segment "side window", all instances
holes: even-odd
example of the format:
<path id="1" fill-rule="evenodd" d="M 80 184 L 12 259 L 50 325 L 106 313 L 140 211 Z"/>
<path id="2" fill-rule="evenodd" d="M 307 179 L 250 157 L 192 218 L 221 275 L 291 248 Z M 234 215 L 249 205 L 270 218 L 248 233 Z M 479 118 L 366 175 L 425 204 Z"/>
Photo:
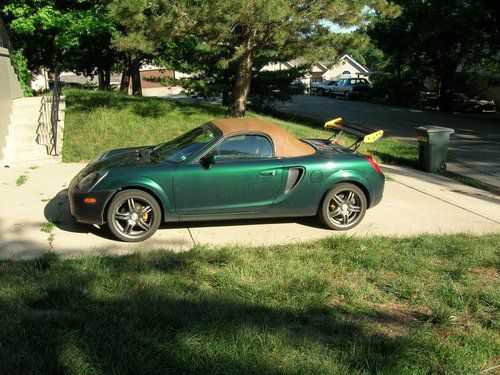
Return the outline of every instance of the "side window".
<path id="1" fill-rule="evenodd" d="M 269 158 L 274 156 L 272 146 L 268 138 L 260 135 L 237 135 L 229 138 L 225 140 L 217 147 L 212 151 L 218 160 L 252 159 L 259 158 Z"/>

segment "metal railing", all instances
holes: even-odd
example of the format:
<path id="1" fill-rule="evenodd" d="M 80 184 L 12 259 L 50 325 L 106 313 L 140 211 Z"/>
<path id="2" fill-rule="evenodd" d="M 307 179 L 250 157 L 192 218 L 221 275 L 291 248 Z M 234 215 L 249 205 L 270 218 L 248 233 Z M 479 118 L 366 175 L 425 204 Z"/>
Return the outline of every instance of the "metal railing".
<path id="1" fill-rule="evenodd" d="M 51 146 L 49 152 L 50 155 L 58 156 L 58 135 L 59 113 L 59 109 L 61 97 L 61 90 L 59 70 L 56 66 L 54 73 L 53 89 L 52 93 L 51 110 L 51 116 L 50 120 L 51 126 Z"/>
<path id="2" fill-rule="evenodd" d="M 10 40 L 10 38 L 6 29 L 1 18 L 0 19 L 0 47 L 2 47 L 8 49 L 10 54 L 12 51 L 12 46 Z"/>

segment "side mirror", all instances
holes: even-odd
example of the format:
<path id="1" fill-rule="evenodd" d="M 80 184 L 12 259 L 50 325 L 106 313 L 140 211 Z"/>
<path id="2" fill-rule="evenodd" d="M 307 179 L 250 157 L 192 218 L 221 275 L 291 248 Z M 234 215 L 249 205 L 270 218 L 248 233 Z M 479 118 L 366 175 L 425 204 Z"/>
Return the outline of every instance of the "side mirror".
<path id="1" fill-rule="evenodd" d="M 207 155 L 206 155 L 200 159 L 200 163 L 204 169 L 210 169 L 211 166 L 215 164 L 216 158 L 217 157 L 213 154 L 209 154 Z"/>

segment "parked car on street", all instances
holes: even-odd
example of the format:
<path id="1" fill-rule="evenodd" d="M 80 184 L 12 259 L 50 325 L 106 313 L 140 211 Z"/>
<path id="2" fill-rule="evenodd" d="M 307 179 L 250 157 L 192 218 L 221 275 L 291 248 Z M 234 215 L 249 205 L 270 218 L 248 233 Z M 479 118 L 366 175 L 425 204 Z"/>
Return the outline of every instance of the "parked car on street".
<path id="1" fill-rule="evenodd" d="M 96 157 L 71 181 L 68 192 L 71 215 L 79 222 L 100 225 L 106 223 L 113 234 L 120 240 L 134 242 L 145 240 L 154 234 L 162 222 L 281 217 L 318 216 L 326 226 L 337 231 L 350 229 L 361 223 L 366 210 L 381 202 L 384 186 L 384 175 L 371 157 L 341 146 L 329 139 L 297 139 L 272 122 L 256 119 L 219 119 L 204 124 L 175 139 L 153 146 L 129 148 L 107 151 Z M 373 134 L 357 133 L 353 130 L 351 134 L 359 134 L 359 141 L 372 142 L 382 137 L 382 131 Z M 336 122 L 324 124 L 328 129 L 338 126 Z"/>
<path id="2" fill-rule="evenodd" d="M 338 81 L 332 80 L 325 80 L 327 81 L 318 82 L 314 82 L 311 84 L 310 93 L 313 94 L 320 95 L 318 96 L 328 95 L 330 88 Z"/>
<path id="3" fill-rule="evenodd" d="M 306 91 L 306 87 L 304 83 L 300 81 L 292 81 L 288 86 L 289 89 L 292 95 L 301 95 L 305 93 Z"/>
<path id="4" fill-rule="evenodd" d="M 496 112 L 496 103 L 492 100 L 479 99 L 479 96 L 486 90 L 482 90 L 471 98 L 464 94 L 463 93 L 449 92 L 442 96 L 435 95 L 425 97 L 424 106 L 439 110 L 458 112 L 470 112 L 474 113 L 487 112 Z"/>
<path id="5" fill-rule="evenodd" d="M 368 98 L 371 86 L 368 80 L 364 78 L 343 78 L 329 88 L 328 95 L 332 97 L 339 96 L 343 96 L 347 100 L 361 97 Z"/>

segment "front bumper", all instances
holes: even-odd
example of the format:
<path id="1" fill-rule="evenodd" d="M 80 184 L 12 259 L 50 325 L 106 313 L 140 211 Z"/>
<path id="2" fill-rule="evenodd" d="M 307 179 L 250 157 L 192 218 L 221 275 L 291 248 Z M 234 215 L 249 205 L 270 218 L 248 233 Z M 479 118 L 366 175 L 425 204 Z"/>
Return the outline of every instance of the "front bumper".
<path id="1" fill-rule="evenodd" d="M 104 221 L 104 211 L 106 206 L 113 194 L 112 190 L 91 191 L 86 193 L 80 192 L 77 188 L 78 180 L 76 176 L 71 182 L 68 191 L 68 196 L 70 212 L 73 218 L 77 221 L 83 223 L 101 225 Z M 83 200 L 87 198 L 91 198 L 95 199 L 95 203 L 87 203 Z"/>

